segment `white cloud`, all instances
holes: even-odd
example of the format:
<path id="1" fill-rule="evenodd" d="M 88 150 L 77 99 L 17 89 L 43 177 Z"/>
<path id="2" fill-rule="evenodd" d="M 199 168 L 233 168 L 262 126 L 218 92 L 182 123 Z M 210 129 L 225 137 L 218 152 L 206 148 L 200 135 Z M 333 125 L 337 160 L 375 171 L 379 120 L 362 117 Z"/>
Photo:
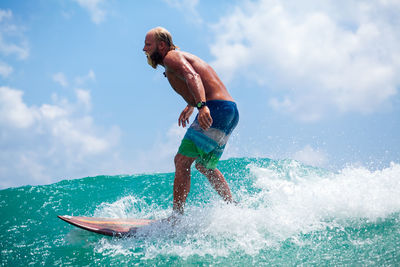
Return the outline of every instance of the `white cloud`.
<path id="1" fill-rule="evenodd" d="M 13 71 L 13 68 L 6 63 L 5 63 L 1 61 L 0 62 L 0 75 L 4 77 L 5 78 L 9 76 Z"/>
<path id="2" fill-rule="evenodd" d="M 22 101 L 23 92 L 6 87 L 2 86 L 0 89 L 0 125 L 4 126 L 5 125 L 15 128 L 27 128 L 31 126 L 35 121 L 37 111 L 32 108 L 30 108 Z"/>
<path id="3" fill-rule="evenodd" d="M 93 81 L 97 80 L 96 79 L 96 78 L 95 74 L 93 70 L 89 70 L 89 72 L 87 76 L 88 78 L 89 79 Z"/>
<path id="4" fill-rule="evenodd" d="M 86 109 L 90 110 L 91 108 L 91 98 L 90 91 L 81 89 L 76 89 L 76 93 L 77 97 L 79 103 L 82 103 L 85 107 Z"/>
<path id="5" fill-rule="evenodd" d="M 104 21 L 106 16 L 106 12 L 102 5 L 104 2 L 104 0 L 75 0 L 80 6 L 88 11 L 91 17 L 91 19 L 95 24 L 99 24 Z"/>
<path id="6" fill-rule="evenodd" d="M 54 103 L 49 104 L 45 103 L 40 106 L 28 106 L 23 99 L 23 92 L 16 89 L 2 86 L 0 90 L 0 144 L 2 148 L 0 152 L 0 174 L 1 186 L 16 186 L 26 184 L 40 184 L 54 182 L 63 178 L 82 177 L 108 172 L 117 172 L 114 159 L 118 157 L 113 150 L 118 145 L 120 133 L 119 127 L 114 126 L 106 130 L 96 124 L 86 109 L 81 108 L 82 104 L 91 106 L 90 91 L 76 90 L 76 102 L 71 102 L 67 99 L 53 96 Z"/>
<path id="7" fill-rule="evenodd" d="M 400 32 L 398 32 L 400 5 L 397 1 L 385 1 L 284 1 L 261 0 L 256 2 L 247 1 L 239 5 L 233 13 L 225 16 L 214 26 L 216 41 L 211 46 L 211 52 L 216 58 L 212 64 L 225 80 L 232 81 L 233 77 L 246 78 L 263 86 L 275 94 L 269 101 L 270 105 L 277 110 L 286 112 L 300 119 L 308 121 L 318 120 L 331 112 L 356 112 L 367 113 L 376 111 L 397 94 L 397 89 L 400 85 L 400 41 Z"/>
<path id="8" fill-rule="evenodd" d="M 178 150 L 181 140 L 182 140 L 187 128 L 178 127 L 177 123 L 172 125 L 171 126 L 166 133 L 166 134 L 157 139 L 152 147 L 147 151 L 143 151 L 135 163 L 136 167 L 137 165 L 136 171 L 145 172 L 150 171 L 154 171 L 154 166 L 157 166 L 157 171 L 162 172 L 168 172 L 174 170 L 174 157 Z"/>
<path id="9" fill-rule="evenodd" d="M 0 55 L 5 57 L 10 56 L 14 56 L 20 60 L 25 60 L 29 55 L 29 51 L 28 44 L 23 34 L 24 29 L 16 25 L 13 20 L 13 14 L 11 10 L 6 10 L 0 9 Z M 11 75 L 13 71 L 13 67 L 8 64 L 9 63 L 2 61 L 6 59 L 3 58 L 3 60 L 0 60 L 0 74 L 3 78 L 7 78 Z"/>
<path id="10" fill-rule="evenodd" d="M 29 53 L 26 42 L 23 41 L 19 44 L 10 43 L 3 39 L 5 38 L 0 34 L 0 52 L 4 55 L 8 56 L 9 55 L 15 54 L 19 59 L 25 59 L 28 57 Z"/>
<path id="11" fill-rule="evenodd" d="M 12 18 L 12 14 L 11 10 L 4 10 L 0 9 L 0 21 L 1 23 L 4 19 L 8 19 Z"/>
<path id="12" fill-rule="evenodd" d="M 75 92 L 77 99 L 77 103 L 81 104 L 87 112 L 91 110 L 91 95 L 89 90 L 87 90 L 79 88 L 75 88 Z M 77 76 L 74 80 L 74 85 L 80 86 L 84 85 L 89 81 L 94 81 L 97 79 L 93 70 L 89 70 L 88 74 L 84 76 Z M 67 88 L 69 84 L 67 79 L 64 73 L 60 72 L 57 73 L 53 75 L 53 80 L 58 83 L 62 86 Z"/>
<path id="13" fill-rule="evenodd" d="M 96 76 L 93 70 L 89 70 L 88 74 L 84 76 L 79 76 L 75 78 L 75 81 L 77 85 L 81 85 L 89 81 L 96 81 Z"/>
<path id="14" fill-rule="evenodd" d="M 13 20 L 13 15 L 11 10 L 4 10 L 0 9 L 0 54 L 7 56 L 11 55 L 15 55 L 18 59 L 25 60 L 29 55 L 29 50 L 28 45 L 23 35 L 24 29 L 16 25 Z"/>
<path id="15" fill-rule="evenodd" d="M 308 165 L 317 166 L 321 167 L 326 165 L 327 161 L 327 157 L 326 153 L 323 152 L 318 150 L 314 150 L 310 145 L 307 145 L 301 150 L 293 154 L 292 158 L 301 162 Z"/>
<path id="16" fill-rule="evenodd" d="M 67 87 L 68 85 L 68 81 L 64 73 L 60 72 L 59 72 L 53 75 L 53 81 L 57 82 L 58 83 L 63 87 Z"/>
<path id="17" fill-rule="evenodd" d="M 95 73 L 91 68 L 88 73 L 89 74 L 87 74 L 83 76 L 78 76 L 74 78 L 73 83 L 73 84 L 77 86 L 81 86 L 90 81 L 94 82 L 95 80 L 96 82 L 96 77 Z M 69 85 L 68 79 L 67 79 L 66 75 L 62 72 L 58 72 L 53 75 L 53 81 L 54 81 L 59 84 L 63 87 L 68 87 Z"/>
<path id="18" fill-rule="evenodd" d="M 174 8 L 178 9 L 179 11 L 183 12 L 188 20 L 198 24 L 200 24 L 203 22 L 201 17 L 197 11 L 197 7 L 199 2 L 198 0 L 164 0 L 167 4 Z"/>

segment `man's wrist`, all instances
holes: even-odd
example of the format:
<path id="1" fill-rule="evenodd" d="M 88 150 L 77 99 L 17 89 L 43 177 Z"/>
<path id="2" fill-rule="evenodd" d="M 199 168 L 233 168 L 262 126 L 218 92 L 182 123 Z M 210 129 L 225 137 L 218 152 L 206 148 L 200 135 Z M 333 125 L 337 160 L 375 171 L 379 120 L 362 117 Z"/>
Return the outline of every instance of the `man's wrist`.
<path id="1" fill-rule="evenodd" d="M 202 101 L 201 101 L 197 103 L 196 106 L 198 110 L 199 110 L 206 106 L 206 102 Z"/>

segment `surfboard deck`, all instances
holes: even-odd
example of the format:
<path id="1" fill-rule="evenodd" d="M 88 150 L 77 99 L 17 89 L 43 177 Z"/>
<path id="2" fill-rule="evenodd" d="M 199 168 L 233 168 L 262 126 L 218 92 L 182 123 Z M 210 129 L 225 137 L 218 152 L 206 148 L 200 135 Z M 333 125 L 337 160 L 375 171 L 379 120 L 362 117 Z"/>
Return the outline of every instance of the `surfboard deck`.
<path id="1" fill-rule="evenodd" d="M 152 223 L 156 222 L 156 220 L 143 219 L 123 218 L 119 219 L 113 218 L 84 217 L 76 216 L 67 216 L 69 215 L 61 216 L 59 214 L 58 218 L 68 223 L 85 230 L 104 235 L 108 236 L 119 237 L 124 237 L 133 236 L 139 228 L 149 225 Z"/>

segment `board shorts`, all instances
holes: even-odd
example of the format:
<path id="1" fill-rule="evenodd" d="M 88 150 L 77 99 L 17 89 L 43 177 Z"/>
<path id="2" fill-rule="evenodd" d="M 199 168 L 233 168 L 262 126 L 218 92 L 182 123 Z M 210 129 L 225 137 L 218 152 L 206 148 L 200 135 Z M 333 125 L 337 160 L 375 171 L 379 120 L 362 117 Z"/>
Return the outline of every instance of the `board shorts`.
<path id="1" fill-rule="evenodd" d="M 224 150 L 230 135 L 239 122 L 239 113 L 235 102 L 222 100 L 211 100 L 206 102 L 206 104 L 210 111 L 213 122 L 210 128 L 204 131 L 200 126 L 197 115 L 194 121 L 188 129 L 183 139 L 179 148 L 178 153 L 188 157 L 196 158 L 196 162 L 208 169 L 215 169 L 220 158 Z"/>

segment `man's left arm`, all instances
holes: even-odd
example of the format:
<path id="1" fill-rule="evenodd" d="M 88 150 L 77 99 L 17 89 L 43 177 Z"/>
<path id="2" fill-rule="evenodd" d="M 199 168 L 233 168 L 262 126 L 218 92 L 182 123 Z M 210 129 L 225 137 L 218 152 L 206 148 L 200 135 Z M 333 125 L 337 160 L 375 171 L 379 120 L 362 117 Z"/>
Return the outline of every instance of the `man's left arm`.
<path id="1" fill-rule="evenodd" d="M 181 124 L 184 129 L 188 123 L 189 125 L 189 119 L 192 113 L 194 108 L 188 104 L 185 108 L 181 113 L 178 120 L 178 126 L 181 126 Z"/>

